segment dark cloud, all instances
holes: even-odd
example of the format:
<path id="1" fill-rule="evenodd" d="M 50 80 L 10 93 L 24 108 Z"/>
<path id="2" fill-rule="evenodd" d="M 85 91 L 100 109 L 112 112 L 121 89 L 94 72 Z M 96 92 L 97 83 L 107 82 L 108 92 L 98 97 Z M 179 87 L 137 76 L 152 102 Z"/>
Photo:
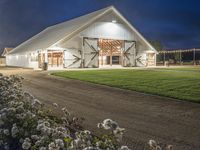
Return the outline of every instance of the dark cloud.
<path id="1" fill-rule="evenodd" d="M 0 49 L 6 46 L 16 46 L 27 39 L 49 26 L 94 11 L 113 4 L 138 30 L 142 32 L 146 38 L 151 39 L 160 40 L 167 49 L 180 48 L 200 47 L 200 0 L 139 0 L 83 0 L 39 0 L 0 0 Z"/>

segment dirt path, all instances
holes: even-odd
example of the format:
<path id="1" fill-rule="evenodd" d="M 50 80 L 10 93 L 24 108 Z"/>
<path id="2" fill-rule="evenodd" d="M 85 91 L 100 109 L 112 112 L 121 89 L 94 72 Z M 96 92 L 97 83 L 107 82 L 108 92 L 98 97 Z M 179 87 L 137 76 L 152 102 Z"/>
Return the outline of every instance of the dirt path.
<path id="1" fill-rule="evenodd" d="M 154 139 L 161 142 L 173 144 L 176 150 L 200 150 L 200 105 L 198 104 L 173 100 L 172 99 L 129 91 L 98 85 L 88 83 L 74 80 L 53 77 L 41 72 L 26 72 L 22 74 L 25 78 L 24 83 L 24 88 L 29 91 L 39 99 L 48 104 L 55 102 L 62 106 L 66 105 L 71 112 L 78 116 L 86 118 L 84 125 L 87 128 L 94 130 L 96 129 L 96 124 L 104 119 L 109 118 L 117 121 L 121 127 L 126 128 L 125 141 L 135 149 L 144 149 L 142 145 L 150 139 Z"/>

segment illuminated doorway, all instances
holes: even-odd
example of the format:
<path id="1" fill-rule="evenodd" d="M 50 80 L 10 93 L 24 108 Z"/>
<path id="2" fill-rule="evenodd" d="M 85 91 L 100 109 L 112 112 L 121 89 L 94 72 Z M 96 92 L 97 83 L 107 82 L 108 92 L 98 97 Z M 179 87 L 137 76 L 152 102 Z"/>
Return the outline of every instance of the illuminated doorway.
<path id="1" fill-rule="evenodd" d="M 123 52 L 122 50 L 124 43 L 122 40 L 118 40 L 104 39 L 99 39 L 98 43 L 99 51 L 99 64 L 100 66 L 111 65 L 109 66 L 116 65 L 122 65 Z"/>

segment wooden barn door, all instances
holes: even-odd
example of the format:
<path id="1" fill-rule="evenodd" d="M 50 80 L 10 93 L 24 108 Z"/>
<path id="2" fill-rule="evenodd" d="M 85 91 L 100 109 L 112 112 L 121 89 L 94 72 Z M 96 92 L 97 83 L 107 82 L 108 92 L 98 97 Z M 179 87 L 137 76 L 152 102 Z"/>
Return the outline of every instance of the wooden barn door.
<path id="1" fill-rule="evenodd" d="M 136 66 L 141 67 L 147 66 L 147 56 L 146 52 L 141 52 L 137 54 L 136 59 Z"/>
<path id="2" fill-rule="evenodd" d="M 67 49 L 69 50 L 65 50 L 64 53 L 64 67 L 67 68 L 77 68 L 81 67 L 81 51 L 76 49 Z"/>
<path id="3" fill-rule="evenodd" d="M 136 55 L 135 41 L 124 41 L 124 45 L 123 58 L 123 66 L 127 67 L 131 67 L 136 65 L 135 59 Z"/>
<path id="4" fill-rule="evenodd" d="M 94 38 L 83 38 L 83 52 L 84 64 L 83 66 L 87 68 L 88 67 L 99 67 L 99 56 L 98 43 L 98 39 Z"/>

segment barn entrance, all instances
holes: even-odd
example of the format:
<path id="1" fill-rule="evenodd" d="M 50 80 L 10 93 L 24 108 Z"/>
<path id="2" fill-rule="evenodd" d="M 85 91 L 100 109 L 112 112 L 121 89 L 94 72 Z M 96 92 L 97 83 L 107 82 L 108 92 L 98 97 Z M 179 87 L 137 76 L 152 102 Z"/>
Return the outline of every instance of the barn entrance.
<path id="1" fill-rule="evenodd" d="M 62 51 L 48 50 L 46 54 L 44 53 L 39 53 L 38 58 L 38 62 L 39 68 L 42 68 L 45 62 L 45 54 L 46 56 L 46 61 L 48 65 L 48 68 L 52 68 L 63 67 L 63 53 Z"/>
<path id="2" fill-rule="evenodd" d="M 122 50 L 124 43 L 122 40 L 118 40 L 104 39 L 99 39 L 98 43 L 99 51 L 99 66 L 103 66 L 110 65 L 108 66 L 117 65 L 122 65 L 123 52 Z"/>
<path id="3" fill-rule="evenodd" d="M 130 67 L 135 66 L 136 58 L 136 49 L 135 47 L 136 43 L 135 41 L 121 40 L 107 39 L 99 38 L 101 39 L 96 38 L 92 38 L 84 37 L 83 40 L 84 51 L 83 56 L 84 60 L 82 62 L 82 66 L 86 68 L 95 67 L 95 68 L 105 66 L 117 66 Z"/>
<path id="4" fill-rule="evenodd" d="M 48 63 L 49 67 L 63 67 L 63 52 L 57 51 L 48 51 Z"/>

